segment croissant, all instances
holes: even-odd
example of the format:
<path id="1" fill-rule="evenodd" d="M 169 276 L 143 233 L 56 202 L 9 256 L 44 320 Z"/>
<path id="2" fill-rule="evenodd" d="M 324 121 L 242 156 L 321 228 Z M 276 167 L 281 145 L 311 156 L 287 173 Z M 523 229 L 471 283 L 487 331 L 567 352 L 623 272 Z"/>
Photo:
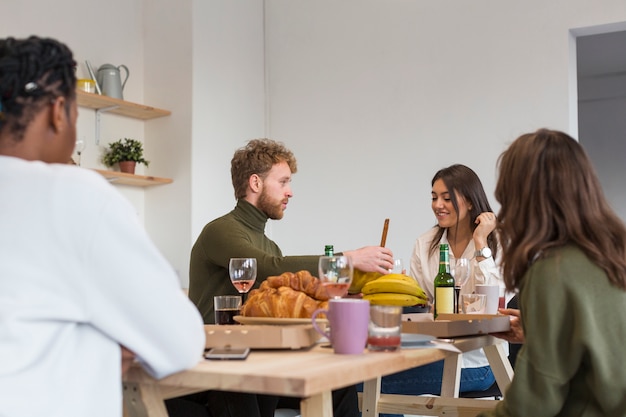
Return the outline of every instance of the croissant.
<path id="1" fill-rule="evenodd" d="M 242 307 L 241 314 L 245 316 L 260 317 L 289 318 L 310 318 L 316 309 L 329 307 L 327 301 L 321 301 L 315 300 L 304 293 L 285 286 L 277 288 L 256 289 L 250 292 L 248 299 Z M 321 313 L 319 316 L 324 317 Z"/>
<path id="2" fill-rule="evenodd" d="M 284 286 L 289 287 L 297 291 L 301 291 L 310 297 L 316 300 L 325 301 L 329 299 L 326 289 L 321 284 L 320 280 L 316 277 L 312 276 L 308 271 L 303 270 L 295 273 L 286 272 L 278 276 L 273 276 L 269 277 L 261 284 L 260 288 L 264 289 L 269 287 L 274 288 L 278 288 Z"/>

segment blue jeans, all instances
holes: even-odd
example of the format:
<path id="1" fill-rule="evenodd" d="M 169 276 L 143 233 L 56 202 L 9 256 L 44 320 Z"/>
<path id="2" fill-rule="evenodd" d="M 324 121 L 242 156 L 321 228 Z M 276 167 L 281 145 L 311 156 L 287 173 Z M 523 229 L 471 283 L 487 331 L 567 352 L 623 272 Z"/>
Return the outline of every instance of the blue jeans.
<path id="1" fill-rule="evenodd" d="M 381 383 L 381 393 L 390 394 L 419 395 L 425 394 L 440 395 L 443 371 L 443 360 L 434 363 L 410 369 L 383 377 Z M 476 368 L 464 368 L 461 370 L 460 387 L 460 392 L 477 391 L 482 391 L 487 389 L 496 381 L 489 366 Z M 380 417 L 395 417 L 402 415 L 388 414 L 380 414 Z M 363 392 L 363 384 L 359 384 L 357 387 L 358 392 Z"/>

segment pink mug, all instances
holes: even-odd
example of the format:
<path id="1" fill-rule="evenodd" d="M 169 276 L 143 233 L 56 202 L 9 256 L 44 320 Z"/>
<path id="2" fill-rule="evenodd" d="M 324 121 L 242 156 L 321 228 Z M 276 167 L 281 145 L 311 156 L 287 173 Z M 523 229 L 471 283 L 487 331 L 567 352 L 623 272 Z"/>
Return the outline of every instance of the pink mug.
<path id="1" fill-rule="evenodd" d="M 337 298 L 329 300 L 329 305 L 328 309 L 317 309 L 312 316 L 312 324 L 316 331 L 330 340 L 335 353 L 342 354 L 360 354 L 364 351 L 367 341 L 368 335 L 369 313 L 369 301 L 360 299 Z M 316 323 L 316 317 L 321 313 L 325 313 L 329 321 L 330 333 L 321 330 Z"/>

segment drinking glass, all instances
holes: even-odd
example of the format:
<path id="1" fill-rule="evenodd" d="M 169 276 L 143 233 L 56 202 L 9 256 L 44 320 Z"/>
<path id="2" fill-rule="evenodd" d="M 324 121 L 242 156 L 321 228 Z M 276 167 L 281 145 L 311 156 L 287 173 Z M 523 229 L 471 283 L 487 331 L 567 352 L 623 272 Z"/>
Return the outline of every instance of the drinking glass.
<path id="1" fill-rule="evenodd" d="M 461 301 L 462 313 L 467 314 L 484 314 L 486 305 L 487 297 L 485 294 L 478 294 L 475 293 L 471 294 L 461 294 Z"/>
<path id="2" fill-rule="evenodd" d="M 245 298 L 245 294 L 249 292 L 255 282 L 257 273 L 257 262 L 256 258 L 231 258 L 229 264 L 229 273 L 231 282 L 238 291 Z"/>
<path id="3" fill-rule="evenodd" d="M 389 270 L 390 273 L 401 274 L 406 274 L 406 271 L 404 267 L 403 262 L 401 258 L 395 258 L 393 268 Z"/>
<path id="4" fill-rule="evenodd" d="M 81 157 L 82 153 L 84 150 L 86 145 L 85 141 L 82 137 L 81 139 L 76 140 L 75 147 L 75 149 L 74 149 L 77 154 L 77 165 L 81 167 Z"/>
<path id="5" fill-rule="evenodd" d="M 325 287 L 330 298 L 340 298 L 346 295 L 352 281 L 353 275 L 353 267 L 351 259 L 346 256 L 338 256 L 322 256 L 319 260 L 319 278 L 323 286 Z"/>
<path id="6" fill-rule="evenodd" d="M 225 295 L 223 296 L 214 296 L 215 324 L 222 325 L 228 324 L 231 325 L 235 325 L 239 323 L 233 318 L 240 314 L 242 303 L 242 296 L 235 296 Z"/>
<path id="7" fill-rule="evenodd" d="M 403 310 L 402 306 L 384 305 L 372 305 L 370 308 L 370 316 L 368 338 L 368 349 L 374 351 L 393 351 L 400 348 L 401 340 L 402 314 Z"/>
<path id="8" fill-rule="evenodd" d="M 470 259 L 466 258 L 457 258 L 454 264 L 454 268 L 451 272 L 455 280 L 455 292 L 457 304 L 457 312 L 460 313 L 461 311 L 461 306 L 459 302 L 459 298 L 461 289 L 467 282 L 471 275 L 471 264 Z"/>

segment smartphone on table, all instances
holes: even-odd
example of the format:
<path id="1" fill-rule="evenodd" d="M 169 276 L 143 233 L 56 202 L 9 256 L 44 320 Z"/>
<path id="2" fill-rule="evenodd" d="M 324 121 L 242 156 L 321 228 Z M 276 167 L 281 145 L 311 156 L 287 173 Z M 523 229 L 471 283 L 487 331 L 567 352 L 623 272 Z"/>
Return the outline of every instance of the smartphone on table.
<path id="1" fill-rule="evenodd" d="M 204 353 L 204 358 L 211 360 L 245 360 L 249 354 L 250 348 L 215 347 Z"/>

